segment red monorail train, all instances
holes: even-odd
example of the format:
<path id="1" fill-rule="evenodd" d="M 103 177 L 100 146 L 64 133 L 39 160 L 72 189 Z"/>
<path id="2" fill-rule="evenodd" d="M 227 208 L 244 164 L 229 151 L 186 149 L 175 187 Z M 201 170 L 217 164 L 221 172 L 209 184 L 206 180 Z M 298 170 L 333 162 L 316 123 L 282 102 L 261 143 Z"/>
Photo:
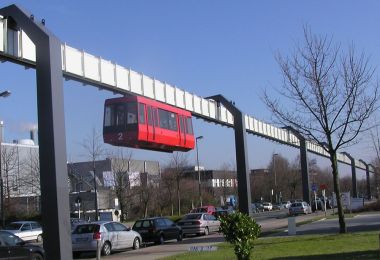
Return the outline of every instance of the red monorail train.
<path id="1" fill-rule="evenodd" d="M 195 142 L 192 125 L 191 113 L 185 110 L 168 105 L 163 103 L 139 96 L 128 95 L 124 97 L 108 99 L 105 102 L 103 128 L 103 136 L 104 142 L 112 145 L 121 146 L 168 152 L 179 151 L 188 151 L 194 148 L 194 142 Z"/>

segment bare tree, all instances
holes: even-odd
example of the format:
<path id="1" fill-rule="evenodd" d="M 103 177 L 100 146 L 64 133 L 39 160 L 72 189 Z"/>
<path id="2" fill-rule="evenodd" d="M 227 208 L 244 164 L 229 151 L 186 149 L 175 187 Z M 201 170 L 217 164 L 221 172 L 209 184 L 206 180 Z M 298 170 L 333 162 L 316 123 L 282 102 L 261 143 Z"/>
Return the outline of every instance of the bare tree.
<path id="1" fill-rule="evenodd" d="M 97 191 L 96 170 L 96 161 L 100 159 L 105 154 L 105 150 L 103 145 L 102 138 L 101 134 L 98 133 L 94 127 L 92 130 L 91 136 L 90 134 L 81 144 L 82 148 L 86 151 L 86 156 L 92 161 L 93 169 L 94 180 L 95 202 L 94 200 L 95 208 L 95 219 L 98 220 L 98 204 Z"/>
<path id="2" fill-rule="evenodd" d="M 172 217 L 174 214 L 174 203 L 173 199 L 175 191 L 176 180 L 176 176 L 173 173 L 172 169 L 171 169 L 167 167 L 163 170 L 161 177 L 161 186 L 165 192 L 167 196 L 165 200 L 167 200 L 171 207 L 170 211 Z"/>
<path id="3" fill-rule="evenodd" d="M 33 149 L 29 150 L 29 155 L 22 161 L 23 170 L 27 175 L 28 176 L 23 176 L 23 178 L 19 181 L 21 186 L 26 190 L 28 190 L 35 194 L 39 193 L 40 189 L 40 170 L 39 155 L 38 151 Z"/>
<path id="4" fill-rule="evenodd" d="M 16 146 L 4 146 L 1 150 L 1 168 L 2 166 L 1 174 L 2 172 L 1 181 L 1 192 L 2 192 L 1 196 L 4 210 L 3 215 L 4 218 L 4 212 L 8 212 L 11 205 L 10 201 L 11 195 L 11 191 L 16 183 L 17 185 L 17 180 L 16 180 L 18 172 L 17 167 L 18 169 L 18 154 Z M 4 187 L 5 185 L 6 204 L 4 200 Z"/>
<path id="5" fill-rule="evenodd" d="M 178 215 L 181 215 L 181 195 L 180 190 L 181 184 L 181 180 L 183 176 L 184 170 L 185 167 L 188 166 L 188 161 L 187 157 L 185 153 L 175 152 L 172 155 L 169 165 L 170 170 L 171 168 L 171 172 L 175 177 L 176 183 L 177 199 Z"/>
<path id="6" fill-rule="evenodd" d="M 367 121 L 377 108 L 378 94 L 378 84 L 374 78 L 375 69 L 370 66 L 369 60 L 364 53 L 357 54 L 353 45 L 349 47 L 347 52 L 343 51 L 339 45 L 334 45 L 332 39 L 325 36 L 317 36 L 312 34 L 309 28 L 304 27 L 304 45 L 298 44 L 294 53 L 290 57 L 276 56 L 283 76 L 283 83 L 280 91 L 281 99 L 286 98 L 286 103 L 281 104 L 279 99 L 273 98 L 266 92 L 264 96 L 264 101 L 279 124 L 291 126 L 309 139 L 321 145 L 329 155 L 333 175 L 334 189 L 336 193 L 340 228 L 340 233 L 347 232 L 340 196 L 339 177 L 337 157 L 337 151 L 354 143 L 360 133 L 368 129 Z"/>
<path id="7" fill-rule="evenodd" d="M 120 220 L 125 222 L 125 218 L 127 210 L 127 203 L 130 198 L 134 195 L 130 186 L 129 177 L 130 179 L 130 167 L 132 156 L 132 151 L 123 149 L 124 148 L 119 148 L 116 150 L 116 154 L 113 154 L 111 159 L 112 175 L 113 173 L 114 185 L 115 193 L 119 203 L 121 212 Z"/>

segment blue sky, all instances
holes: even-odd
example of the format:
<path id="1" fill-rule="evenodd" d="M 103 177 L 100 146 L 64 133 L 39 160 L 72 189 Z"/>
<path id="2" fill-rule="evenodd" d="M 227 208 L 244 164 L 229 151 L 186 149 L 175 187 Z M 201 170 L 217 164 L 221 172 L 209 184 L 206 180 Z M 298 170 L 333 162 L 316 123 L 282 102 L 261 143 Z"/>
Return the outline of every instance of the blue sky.
<path id="1" fill-rule="evenodd" d="M 91 1 L 3 1 L 0 6 L 16 3 L 33 13 L 37 19 L 45 18 L 47 27 L 64 42 L 71 46 L 115 62 L 204 97 L 217 94 L 222 94 L 233 101 L 242 111 L 259 119 L 269 122 L 270 116 L 260 99 L 263 89 L 275 87 L 281 83 L 281 76 L 273 55 L 279 52 L 285 54 L 291 51 L 296 43 L 302 40 L 302 28 L 306 23 L 314 32 L 332 36 L 344 46 L 353 42 L 357 48 L 369 54 L 375 67 L 380 57 L 379 18 L 380 2 L 376 1 L 226 1 Z M 101 132 L 104 99 L 112 97 L 112 93 L 71 81 L 64 81 L 65 116 L 68 159 L 73 161 L 86 160 L 80 144 L 94 128 Z M 7 62 L 0 64 L 0 89 L 10 89 L 13 95 L 0 101 L 0 117 L 6 125 L 5 140 L 28 138 L 28 128 L 36 122 L 36 101 L 35 72 Z M 200 162 L 208 168 L 218 169 L 224 163 L 233 163 L 235 159 L 233 132 L 228 128 L 208 123 L 199 119 L 194 119 L 195 134 L 204 136 L 199 145 Z M 293 159 L 299 151 L 248 134 L 249 168 L 265 168 L 273 152 L 279 153 Z M 133 150 L 133 157 L 137 159 L 158 160 L 164 165 L 169 159 L 171 154 Z M 368 142 L 364 141 L 349 150 L 354 156 L 369 161 L 374 157 Z M 195 164 L 195 151 L 187 153 L 189 162 Z M 319 159 L 321 165 L 328 166 L 327 160 Z"/>

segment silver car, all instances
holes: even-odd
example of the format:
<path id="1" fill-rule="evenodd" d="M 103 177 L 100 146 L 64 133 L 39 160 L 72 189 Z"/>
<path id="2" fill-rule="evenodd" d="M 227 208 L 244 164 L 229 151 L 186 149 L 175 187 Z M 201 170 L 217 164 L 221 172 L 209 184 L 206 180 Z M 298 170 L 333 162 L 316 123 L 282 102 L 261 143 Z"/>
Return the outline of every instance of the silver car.
<path id="1" fill-rule="evenodd" d="M 129 248 L 137 249 L 140 248 L 142 239 L 139 233 L 132 230 L 128 227 L 118 222 L 108 221 L 99 221 L 77 225 L 72 234 L 72 249 L 75 257 L 79 256 L 81 252 L 96 251 L 97 249 L 97 242 L 98 240 L 102 255 L 110 255 L 113 250 L 119 250 Z"/>
<path id="2" fill-rule="evenodd" d="M 312 210 L 308 203 L 303 201 L 304 202 L 295 202 L 290 205 L 289 210 L 289 215 L 306 214 L 312 213 Z"/>
<path id="3" fill-rule="evenodd" d="M 211 232 L 218 232 L 220 227 L 220 222 L 215 216 L 205 213 L 192 213 L 185 215 L 177 224 L 182 228 L 183 236 L 187 234 L 198 234 L 198 235 L 202 234 L 207 235 Z"/>
<path id="4" fill-rule="evenodd" d="M 39 223 L 34 221 L 18 221 L 10 223 L 8 226 L 6 226 L 4 230 L 8 231 L 14 234 L 22 239 L 22 240 L 27 241 L 33 241 L 42 242 L 42 229 Z"/>

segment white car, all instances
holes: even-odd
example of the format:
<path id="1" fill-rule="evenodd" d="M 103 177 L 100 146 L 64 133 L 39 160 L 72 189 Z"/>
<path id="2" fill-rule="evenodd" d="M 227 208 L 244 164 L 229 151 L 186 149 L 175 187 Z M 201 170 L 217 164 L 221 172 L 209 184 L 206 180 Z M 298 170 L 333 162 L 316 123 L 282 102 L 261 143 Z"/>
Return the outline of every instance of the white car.
<path id="1" fill-rule="evenodd" d="M 272 203 L 266 202 L 264 202 L 263 205 L 264 210 L 269 211 L 270 211 L 274 208 L 273 207 Z"/>
<path id="2" fill-rule="evenodd" d="M 8 226 L 6 226 L 4 230 L 8 231 L 14 234 L 22 239 L 22 240 L 27 241 L 33 241 L 42 242 L 42 229 L 39 223 L 34 221 L 18 221 L 10 223 Z"/>
<path id="3" fill-rule="evenodd" d="M 282 208 L 287 209 L 289 209 L 291 204 L 291 202 L 289 201 L 285 202 L 282 203 Z"/>

